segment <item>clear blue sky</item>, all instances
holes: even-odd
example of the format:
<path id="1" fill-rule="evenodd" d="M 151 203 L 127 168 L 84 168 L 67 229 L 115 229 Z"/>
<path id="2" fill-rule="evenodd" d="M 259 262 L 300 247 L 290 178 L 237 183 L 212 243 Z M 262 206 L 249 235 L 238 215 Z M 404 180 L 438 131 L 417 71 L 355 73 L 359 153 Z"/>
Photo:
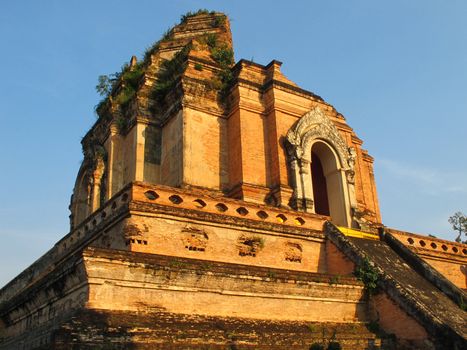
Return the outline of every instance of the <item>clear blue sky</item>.
<path id="1" fill-rule="evenodd" d="M 116 72 L 134 54 L 139 56 L 187 11 L 203 8 L 225 12 L 231 17 L 236 59 L 247 58 L 264 65 L 275 59 L 283 62 L 282 71 L 300 86 L 321 96 L 345 116 L 375 160 L 375 173 L 384 225 L 451 239 L 455 236 L 446 219 L 456 211 L 467 213 L 467 140 L 467 2 L 463 0 L 323 1 L 116 1 L 1 1 L 0 8 L 0 126 L 0 238 L 0 286 L 18 274 L 68 232 L 68 204 L 81 159 L 80 139 L 95 121 L 93 110 L 99 99 L 94 89 L 99 75 Z"/>

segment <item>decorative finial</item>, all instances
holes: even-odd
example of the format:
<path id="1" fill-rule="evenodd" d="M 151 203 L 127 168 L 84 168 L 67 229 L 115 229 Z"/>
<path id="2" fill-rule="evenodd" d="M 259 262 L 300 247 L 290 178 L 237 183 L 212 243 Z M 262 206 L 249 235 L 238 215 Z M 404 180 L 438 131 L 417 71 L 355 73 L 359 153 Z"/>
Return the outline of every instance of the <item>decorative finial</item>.
<path id="1" fill-rule="evenodd" d="M 135 65 L 136 67 L 137 61 L 137 57 L 133 55 L 131 58 L 130 63 L 130 69 L 134 67 Z"/>

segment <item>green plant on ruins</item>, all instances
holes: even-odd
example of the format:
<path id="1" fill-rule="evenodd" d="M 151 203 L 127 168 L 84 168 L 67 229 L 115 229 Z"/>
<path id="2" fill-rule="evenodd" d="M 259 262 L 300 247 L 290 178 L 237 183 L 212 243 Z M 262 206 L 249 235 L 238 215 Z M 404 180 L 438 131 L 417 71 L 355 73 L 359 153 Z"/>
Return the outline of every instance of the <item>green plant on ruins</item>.
<path id="1" fill-rule="evenodd" d="M 276 278 L 276 273 L 273 271 L 268 271 L 267 275 L 268 277 L 268 278 L 272 279 Z"/>
<path id="2" fill-rule="evenodd" d="M 379 276 L 378 272 L 374 266 L 371 263 L 367 256 L 362 261 L 362 263 L 355 268 L 354 275 L 361 281 L 362 281 L 366 288 L 370 294 L 376 294 L 378 290 L 378 286 Z"/>
<path id="3" fill-rule="evenodd" d="M 97 115 L 102 118 L 107 118 L 111 117 L 111 112 L 112 106 L 116 106 L 124 112 L 130 102 L 136 94 L 140 81 L 144 73 L 143 64 L 141 63 L 137 63 L 132 66 L 125 64 L 120 72 L 108 75 L 103 75 L 99 76 L 96 91 L 105 98 L 95 107 Z"/>
<path id="4" fill-rule="evenodd" d="M 90 165 L 94 166 L 98 159 L 107 160 L 107 153 L 105 149 L 93 135 L 87 137 L 83 137 L 82 142 L 82 150 L 85 161 L 90 163 Z"/>
<path id="5" fill-rule="evenodd" d="M 116 110 L 125 115 L 128 106 L 135 96 L 146 67 L 149 65 L 151 57 L 160 47 L 161 43 L 173 39 L 173 30 L 169 29 L 164 34 L 162 38 L 145 51 L 143 60 L 132 66 L 124 65 L 120 71 L 113 74 L 99 76 L 96 91 L 104 98 L 95 106 L 95 112 L 99 118 L 110 120 Z M 214 89 L 219 90 L 223 98 L 233 81 L 233 75 L 230 68 L 234 63 L 233 51 L 226 44 L 218 42 L 216 34 L 207 34 L 204 39 L 208 47 L 212 58 L 220 67 L 216 75 L 208 84 Z M 152 92 L 152 96 L 158 103 L 162 102 L 167 93 L 175 87 L 177 80 L 186 68 L 186 59 L 192 44 L 189 44 L 171 59 L 163 61 Z M 188 18 L 199 15 L 206 14 L 214 15 L 216 12 L 203 9 L 193 12 L 189 12 L 181 17 L 181 23 L 186 22 Z M 225 25 L 226 15 L 217 14 L 213 19 L 213 26 L 220 27 Z M 124 130 L 124 122 L 116 120 L 119 130 Z M 195 69 L 199 71 L 203 69 L 202 64 L 195 64 Z"/>
<path id="6" fill-rule="evenodd" d="M 210 82 L 210 86 L 214 89 L 220 90 L 222 96 L 226 96 L 225 95 L 233 82 L 234 78 L 231 67 L 234 63 L 234 57 L 233 50 L 224 43 L 219 43 L 215 34 L 211 33 L 202 38 L 201 42 L 206 44 L 210 52 L 211 58 L 219 65 L 220 69 L 216 75 L 216 77 Z"/>
<path id="7" fill-rule="evenodd" d="M 102 96 L 108 96 L 111 92 L 116 79 L 114 78 L 115 74 L 111 75 L 100 75 L 98 78 L 98 83 L 95 88 L 98 93 Z"/>
<path id="8" fill-rule="evenodd" d="M 264 238 L 256 236 L 255 236 L 246 240 L 244 244 L 252 246 L 257 248 L 258 249 L 263 249 L 265 245 L 265 242 Z"/>
<path id="9" fill-rule="evenodd" d="M 180 21 L 181 23 L 185 23 L 189 18 L 199 15 L 216 15 L 213 20 L 213 25 L 216 27 L 220 27 L 224 25 L 226 20 L 226 19 L 225 15 L 219 14 L 217 14 L 217 16 L 215 11 L 210 11 L 206 9 L 200 9 L 194 12 L 190 11 L 181 16 Z"/>
<path id="10" fill-rule="evenodd" d="M 143 61 L 144 65 L 148 64 L 153 53 L 159 49 L 161 44 L 162 43 L 172 39 L 173 37 L 173 32 L 171 29 L 167 29 L 160 40 L 154 43 L 151 47 L 147 48 L 145 52 L 143 57 Z"/>
<path id="11" fill-rule="evenodd" d="M 180 51 L 170 60 L 164 60 L 161 64 L 160 70 L 157 75 L 157 79 L 154 85 L 152 92 L 152 97 L 159 103 L 161 103 L 168 92 L 174 88 L 180 75 L 183 73 L 186 67 L 186 61 L 188 53 L 191 49 L 191 45 L 187 45 Z"/>
<path id="12" fill-rule="evenodd" d="M 128 126 L 128 119 L 122 116 L 120 116 L 116 118 L 115 122 L 117 129 L 120 134 L 124 134 Z"/>
<path id="13" fill-rule="evenodd" d="M 194 12 L 190 11 L 189 11 L 180 17 L 180 18 L 181 23 L 185 23 L 188 18 L 193 17 L 199 15 L 215 14 L 215 11 L 210 11 L 206 9 L 200 9 Z"/>
<path id="14" fill-rule="evenodd" d="M 111 109 L 111 104 L 109 98 L 103 98 L 95 107 L 95 112 L 97 117 L 109 120 L 112 118 Z"/>
<path id="15" fill-rule="evenodd" d="M 169 28 L 165 32 L 160 40 L 155 43 L 145 51 L 144 56 L 143 62 L 148 63 L 152 54 L 159 49 L 161 43 L 165 42 L 173 38 L 173 30 Z M 204 14 L 209 14 L 214 15 L 216 11 L 210 11 L 206 9 L 199 9 L 198 11 L 192 12 L 190 11 L 183 15 L 181 17 L 180 21 L 182 24 L 186 22 L 188 18 Z M 214 18 L 214 26 L 220 27 L 225 24 L 226 18 L 224 15 L 219 15 Z"/>
<path id="16" fill-rule="evenodd" d="M 462 296 L 461 295 L 458 305 L 459 306 L 461 310 L 466 311 L 467 311 L 467 304 L 464 300 Z"/>
<path id="17" fill-rule="evenodd" d="M 219 15 L 221 16 L 216 16 L 214 19 L 214 23 L 213 21 L 214 26 L 219 27 L 220 27 L 224 26 L 226 21 L 226 17 L 223 15 Z"/>

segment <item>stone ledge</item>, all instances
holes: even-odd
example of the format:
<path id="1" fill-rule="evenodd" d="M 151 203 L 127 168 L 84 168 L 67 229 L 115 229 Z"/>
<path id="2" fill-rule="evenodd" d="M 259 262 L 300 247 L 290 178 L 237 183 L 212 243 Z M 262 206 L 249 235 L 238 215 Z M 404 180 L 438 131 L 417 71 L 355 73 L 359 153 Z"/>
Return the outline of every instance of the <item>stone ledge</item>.
<path id="1" fill-rule="evenodd" d="M 337 284 L 357 286 L 361 287 L 362 283 L 352 276 L 339 276 L 337 280 L 334 275 L 310 272 L 304 272 L 292 270 L 273 268 L 223 262 L 217 262 L 198 259 L 177 257 L 146 253 L 90 247 L 83 251 L 83 257 L 101 258 L 105 259 L 116 260 L 133 264 L 141 264 L 161 267 L 167 270 L 188 270 L 215 273 L 222 275 L 252 276 L 270 281 L 277 281 L 281 280 L 290 283 L 303 283 L 310 282 L 314 283 Z"/>

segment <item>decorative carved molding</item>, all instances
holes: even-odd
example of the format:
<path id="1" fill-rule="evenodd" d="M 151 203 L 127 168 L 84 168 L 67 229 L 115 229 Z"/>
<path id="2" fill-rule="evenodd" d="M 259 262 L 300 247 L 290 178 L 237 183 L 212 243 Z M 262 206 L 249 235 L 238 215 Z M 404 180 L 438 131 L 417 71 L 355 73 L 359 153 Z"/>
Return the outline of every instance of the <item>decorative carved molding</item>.
<path id="1" fill-rule="evenodd" d="M 251 236 L 241 235 L 238 240 L 237 246 L 239 254 L 239 256 L 247 256 L 256 257 L 259 251 L 263 249 L 264 245 L 264 239 L 260 237 L 255 236 Z"/>
<path id="2" fill-rule="evenodd" d="M 348 153 L 349 155 L 347 161 L 348 168 L 346 170 L 347 183 L 354 185 L 355 183 L 355 170 L 356 155 L 356 151 L 354 147 L 349 147 L 348 149 Z"/>
<path id="3" fill-rule="evenodd" d="M 357 154 L 354 147 L 348 147 L 346 142 L 342 137 L 336 126 L 331 120 L 319 107 L 315 107 L 300 118 L 288 132 L 286 136 L 286 148 L 294 192 L 289 205 L 296 209 L 309 212 L 313 210 L 313 200 L 311 172 L 310 166 L 312 154 L 311 150 L 314 143 L 318 140 L 325 141 L 337 156 L 337 170 L 342 172 L 342 180 L 347 188 L 344 192 L 347 198 L 343 199 L 351 209 L 356 207 L 355 192 L 355 166 Z"/>
<path id="4" fill-rule="evenodd" d="M 183 235 L 182 236 L 182 241 L 185 248 L 191 251 L 197 251 L 204 252 L 207 248 L 209 237 L 205 230 L 194 227 L 187 225 L 182 231 Z"/>
<path id="5" fill-rule="evenodd" d="M 287 140 L 291 147 L 288 147 L 290 156 L 291 156 L 302 161 L 305 160 L 311 163 L 311 152 L 307 151 L 311 148 L 312 143 L 317 139 L 320 139 L 326 141 L 333 146 L 338 155 L 342 167 L 347 168 L 348 159 L 350 155 L 349 150 L 345 142 L 340 135 L 338 130 L 331 120 L 329 119 L 319 107 L 315 107 L 300 118 L 293 128 L 287 133 Z"/>
<path id="6" fill-rule="evenodd" d="M 302 253 L 303 249 L 301 245 L 297 243 L 287 242 L 285 245 L 284 250 L 285 256 L 285 260 L 290 262 L 301 263 L 302 261 Z"/>

